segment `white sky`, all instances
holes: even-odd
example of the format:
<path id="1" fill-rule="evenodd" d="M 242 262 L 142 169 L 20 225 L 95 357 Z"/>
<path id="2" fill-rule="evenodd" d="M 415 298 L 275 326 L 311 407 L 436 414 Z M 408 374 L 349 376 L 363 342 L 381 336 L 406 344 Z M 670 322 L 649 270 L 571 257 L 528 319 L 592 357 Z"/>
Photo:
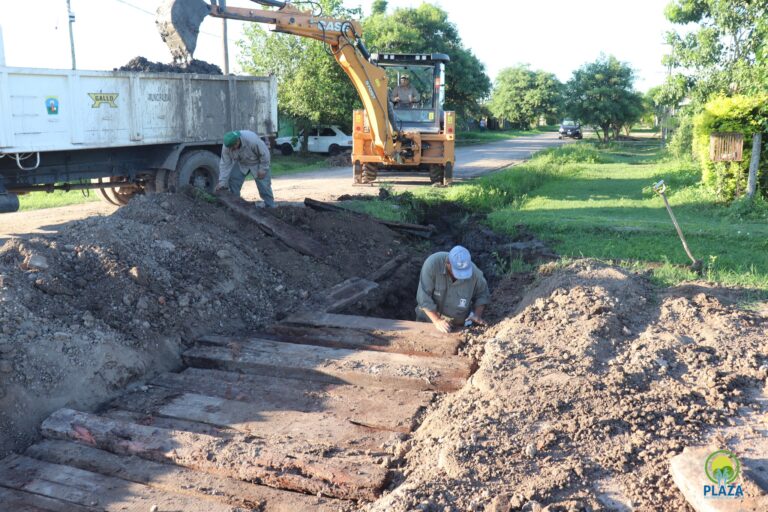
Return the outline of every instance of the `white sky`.
<path id="1" fill-rule="evenodd" d="M 638 77 L 636 87 L 642 91 L 663 82 L 666 71 L 660 63 L 666 50 L 662 34 L 673 27 L 663 17 L 663 9 L 669 0 L 507 0 L 432 0 L 449 13 L 449 19 L 457 25 L 463 41 L 485 65 L 492 80 L 501 69 L 521 63 L 556 74 L 561 81 L 567 81 L 575 69 L 596 59 L 601 52 L 612 54 L 635 69 Z M 169 62 L 172 57 L 155 29 L 154 16 L 159 0 L 69 0 L 76 19 L 74 30 L 77 67 L 81 69 L 113 69 L 140 55 L 154 61 Z M 3 30 L 6 66 L 69 68 L 71 63 L 66 0 L 3 0 L 0 21 Z M 208 18 L 203 24 L 195 58 L 222 65 L 221 20 Z M 236 72 L 237 52 L 234 41 L 241 37 L 243 22 L 229 21 L 230 66 Z M 389 9 L 419 6 L 422 0 L 389 0 Z M 371 0 L 344 0 L 348 7 L 361 6 L 366 14 L 370 13 Z M 227 0 L 230 6 L 258 6 L 246 0 Z"/>

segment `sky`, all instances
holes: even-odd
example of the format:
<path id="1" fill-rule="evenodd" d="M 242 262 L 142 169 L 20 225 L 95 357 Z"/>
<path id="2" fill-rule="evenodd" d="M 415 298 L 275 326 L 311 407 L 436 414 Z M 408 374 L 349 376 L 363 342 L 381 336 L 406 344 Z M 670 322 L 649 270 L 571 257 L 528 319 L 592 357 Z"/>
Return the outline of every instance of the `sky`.
<path id="1" fill-rule="evenodd" d="M 563 83 L 583 64 L 596 60 L 602 53 L 613 55 L 636 70 L 636 88 L 641 91 L 662 83 L 667 72 L 660 60 L 668 50 L 664 42 L 664 33 L 674 28 L 662 15 L 668 0 L 489 0 L 472 2 L 467 0 L 431 0 L 448 12 L 450 21 L 456 24 L 464 43 L 484 64 L 492 81 L 503 68 L 527 63 L 532 69 L 553 72 Z M 78 69 L 109 70 L 122 66 L 135 56 L 143 56 L 152 61 L 170 62 L 171 55 L 155 28 L 154 14 L 160 0 L 70 0 L 71 9 L 75 16 L 73 27 L 76 64 Z M 3 35 L 6 66 L 21 67 L 71 68 L 72 64 L 68 23 L 67 0 L 25 0 L 5 3 L 0 20 Z M 223 66 L 222 19 L 206 18 L 194 57 Z M 236 40 L 242 37 L 244 22 L 228 21 L 230 69 L 238 73 Z M 399 7 L 418 7 L 422 0 L 389 0 L 389 11 Z M 344 0 L 347 7 L 361 7 L 367 16 L 372 0 Z M 257 5 L 245 0 L 228 0 L 226 5 L 252 7 Z"/>

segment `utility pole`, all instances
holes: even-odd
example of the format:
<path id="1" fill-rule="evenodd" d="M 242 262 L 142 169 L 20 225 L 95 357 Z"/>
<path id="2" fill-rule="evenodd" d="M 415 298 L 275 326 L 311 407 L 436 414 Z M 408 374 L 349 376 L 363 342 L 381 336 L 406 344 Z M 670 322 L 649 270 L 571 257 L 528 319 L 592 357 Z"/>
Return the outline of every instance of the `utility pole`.
<path id="1" fill-rule="evenodd" d="M 229 65 L 228 44 L 228 40 L 227 19 L 222 17 L 223 27 L 223 49 L 224 67 L 223 71 L 224 75 L 229 75 Z"/>
<path id="2" fill-rule="evenodd" d="M 71 52 L 72 65 L 72 69 L 75 70 L 76 68 L 76 62 L 74 41 L 73 30 L 73 24 L 75 20 L 75 16 L 71 9 L 70 0 L 67 0 L 67 7 L 69 23 L 69 32 Z"/>

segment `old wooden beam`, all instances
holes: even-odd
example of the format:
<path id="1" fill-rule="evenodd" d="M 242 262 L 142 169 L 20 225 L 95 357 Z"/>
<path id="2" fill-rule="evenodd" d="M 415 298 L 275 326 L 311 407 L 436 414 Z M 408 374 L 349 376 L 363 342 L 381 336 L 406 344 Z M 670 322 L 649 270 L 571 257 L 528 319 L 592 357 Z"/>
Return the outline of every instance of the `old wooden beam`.
<path id="1" fill-rule="evenodd" d="M 146 512 L 155 505 L 160 510 L 182 510 L 186 512 L 237 512 L 238 509 L 213 497 L 208 497 L 201 499 L 163 491 L 123 479 L 111 477 L 61 464 L 54 464 L 19 455 L 14 455 L 0 461 L 0 480 L 4 486 L 36 494 L 66 502 L 75 506 L 92 507 L 105 512 Z"/>
<path id="2" fill-rule="evenodd" d="M 260 208 L 255 208 L 253 204 L 239 197 L 227 192 L 217 193 L 217 198 L 228 208 L 242 217 L 254 223 L 266 233 L 279 239 L 288 246 L 305 255 L 322 259 L 326 256 L 326 251 L 323 245 L 308 236 L 300 230 L 286 223 Z"/>
<path id="3" fill-rule="evenodd" d="M 470 365 L 466 360 L 456 357 L 429 357 L 369 351 L 339 349 L 284 343 L 250 337 L 247 342 L 195 347 L 183 353 L 183 360 L 190 366 L 230 370 L 303 380 L 400 389 L 450 391 L 458 389 L 464 385 L 470 373 Z"/>
<path id="4" fill-rule="evenodd" d="M 435 231 L 435 227 L 431 225 L 427 226 L 416 224 L 407 223 L 383 220 L 358 212 L 353 212 L 347 209 L 328 203 L 319 201 L 309 198 L 305 198 L 304 203 L 307 207 L 320 211 L 343 213 L 363 218 L 369 221 L 385 225 L 391 229 L 422 237 L 429 237 Z"/>
<path id="5" fill-rule="evenodd" d="M 216 497 L 231 505 L 265 512 L 294 512 L 304 510 L 311 510 L 321 512 L 335 512 L 349 508 L 349 502 L 280 490 L 235 479 L 192 470 L 178 466 L 159 463 L 135 457 L 125 457 L 85 445 L 64 441 L 44 440 L 27 449 L 26 455 L 55 464 L 61 464 L 146 485 L 170 492 L 185 494 L 197 498 Z M 61 509 L 65 512 L 76 509 Z M 0 502 L 4 499 L 0 493 Z"/>
<path id="6" fill-rule="evenodd" d="M 341 460 L 320 455 L 276 453 L 266 448 L 258 439 L 244 435 L 226 439 L 192 433 L 155 428 L 102 417 L 69 409 L 60 409 L 47 418 L 42 425 L 41 431 L 45 438 L 74 441 L 122 455 L 132 455 L 156 462 L 168 463 L 278 488 L 347 499 L 373 500 L 378 496 L 386 481 L 386 468 L 349 458 Z"/>
<path id="7" fill-rule="evenodd" d="M 358 424 L 373 428 L 398 432 L 410 432 L 414 427 L 417 416 L 433 399 L 434 393 L 427 391 L 419 391 L 377 388 L 304 381 L 300 380 L 194 368 L 188 368 L 180 373 L 164 373 L 154 378 L 150 383 L 181 392 L 195 393 L 256 404 L 268 410 L 282 408 L 305 412 L 326 412 Z"/>

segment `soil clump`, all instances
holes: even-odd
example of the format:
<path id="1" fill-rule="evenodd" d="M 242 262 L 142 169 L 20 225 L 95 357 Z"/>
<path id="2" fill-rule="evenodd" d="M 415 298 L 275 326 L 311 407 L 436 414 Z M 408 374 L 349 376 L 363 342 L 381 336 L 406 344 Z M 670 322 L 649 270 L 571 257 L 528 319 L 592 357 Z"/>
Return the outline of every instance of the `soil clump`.
<path id="1" fill-rule="evenodd" d="M 180 366 L 180 352 L 200 334 L 233 335 L 257 331 L 311 301 L 325 290 L 353 276 L 365 276 L 388 261 L 395 253 L 408 255 L 420 253 L 407 239 L 383 226 L 359 219 L 294 207 L 278 207 L 274 214 L 297 226 L 325 245 L 328 256 L 323 260 L 299 254 L 246 221 L 241 221 L 222 207 L 189 198 L 183 194 L 160 194 L 139 197 L 112 215 L 71 222 L 55 234 L 12 239 L 0 246 L 0 418 L 0 457 L 33 441 L 41 420 L 57 408 L 65 406 L 88 409 L 116 394 L 129 383 Z"/>
<path id="2" fill-rule="evenodd" d="M 141 56 L 137 56 L 116 70 L 121 71 L 140 72 L 163 73 L 183 73 L 198 74 L 219 75 L 223 74 L 221 68 L 214 64 L 194 59 L 187 63 L 164 63 L 151 61 Z"/>
<path id="3" fill-rule="evenodd" d="M 540 269 L 545 275 L 503 319 L 486 331 L 471 336 L 467 349 L 481 356 L 478 370 L 463 390 L 443 397 L 427 414 L 422 425 L 402 451 L 400 471 L 393 479 L 392 492 L 367 508 L 368 512 L 417 510 L 452 511 L 552 511 L 615 510 L 670 511 L 689 509 L 668 473 L 668 460 L 688 445 L 704 442 L 714 427 L 733 424 L 738 416 L 764 413 L 753 398 L 768 384 L 768 348 L 765 343 L 768 318 L 719 300 L 715 288 L 706 293 L 689 287 L 659 291 L 645 276 L 586 259 L 555 271 L 551 264 Z M 503 286 L 496 286 L 493 299 L 498 299 Z"/>

